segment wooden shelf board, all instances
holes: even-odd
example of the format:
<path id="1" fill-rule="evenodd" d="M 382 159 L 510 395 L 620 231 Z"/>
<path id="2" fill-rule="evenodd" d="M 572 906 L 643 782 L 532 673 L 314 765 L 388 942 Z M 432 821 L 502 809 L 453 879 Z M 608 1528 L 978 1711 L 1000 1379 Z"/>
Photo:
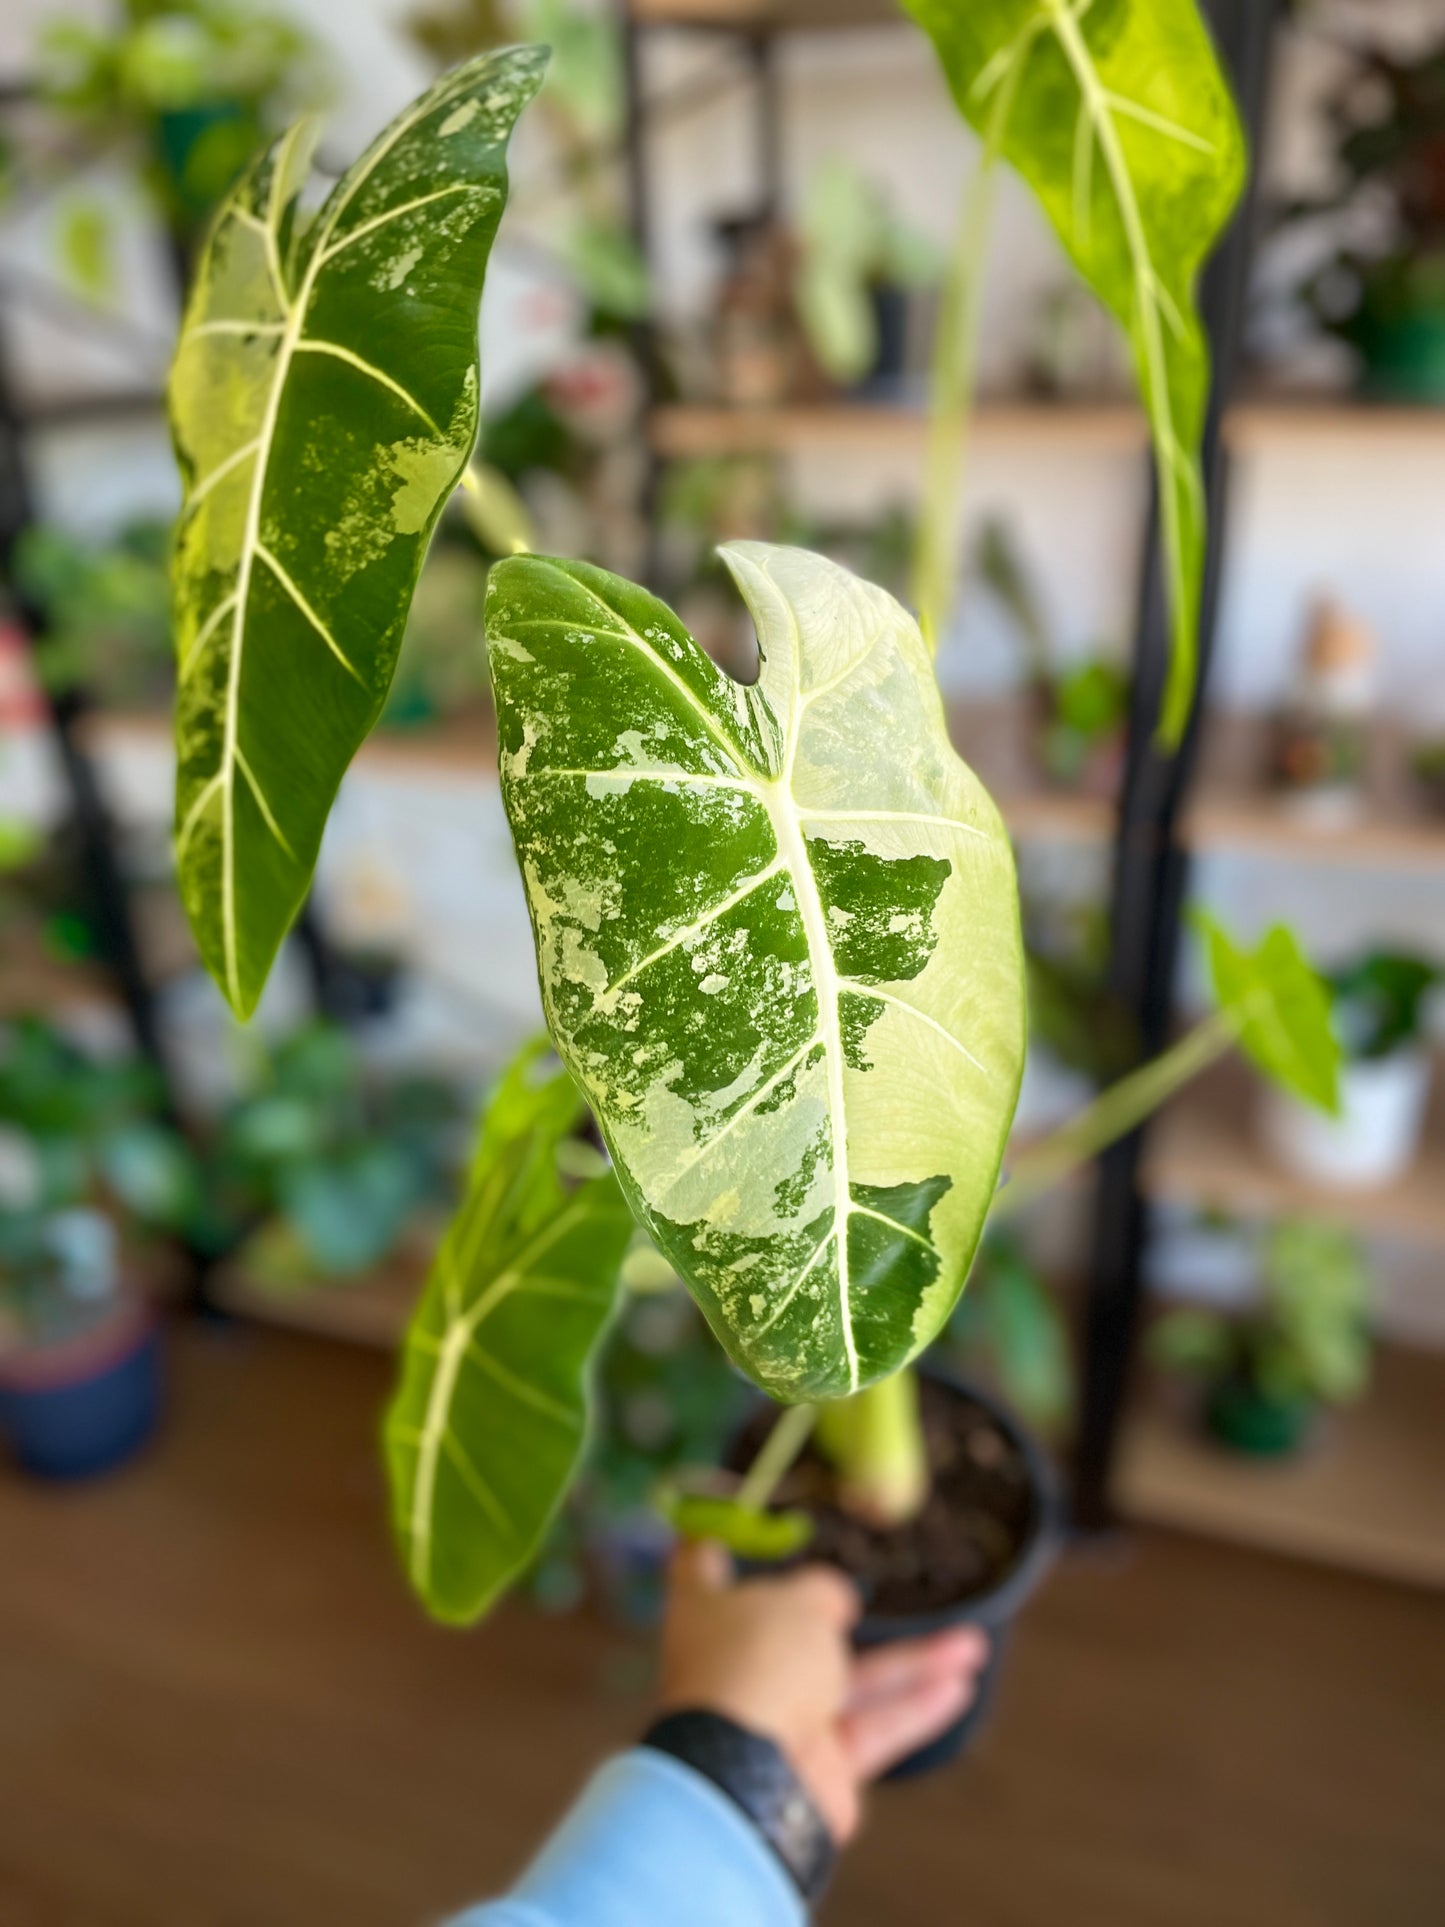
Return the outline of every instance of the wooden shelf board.
<path id="1" fill-rule="evenodd" d="M 681 458 L 750 453 L 781 453 L 847 447 L 870 449 L 921 447 L 927 418 L 921 406 L 836 402 L 747 408 L 708 404 L 671 404 L 654 410 L 650 425 L 651 444 L 660 456 Z M 1445 409 L 1384 407 L 1339 398 L 1243 401 L 1231 409 L 1225 420 L 1225 439 L 1238 450 L 1253 450 L 1291 439 L 1378 438 L 1440 439 L 1445 436 Z M 1054 446 L 1062 443 L 1141 453 L 1147 444 L 1147 425 L 1138 405 L 1124 397 L 1090 402 L 1019 398 L 983 399 L 974 413 L 971 432 L 981 442 L 1026 442 Z"/>
<path id="2" fill-rule="evenodd" d="M 927 418 L 922 408 L 879 403 L 841 403 L 758 408 L 681 404 L 657 408 L 650 417 L 650 439 L 657 454 L 672 458 L 783 452 L 841 447 L 921 449 Z M 1054 442 L 1061 440 L 1125 449 L 1144 449 L 1147 433 L 1142 413 L 1127 401 L 1079 404 L 984 401 L 975 412 L 970 431 L 979 440 Z"/>
<path id="3" fill-rule="evenodd" d="M 277 1292 L 256 1284 L 238 1264 L 221 1268 L 211 1285 L 216 1304 L 235 1315 L 375 1349 L 394 1350 L 423 1284 L 424 1267 L 400 1261 L 354 1282 L 341 1280 L 295 1292 Z"/>
<path id="4" fill-rule="evenodd" d="M 1299 801 L 1268 787 L 1270 719 L 1260 716 L 1216 713 L 1206 724 L 1197 789 L 1184 817 L 1183 836 L 1193 849 L 1225 848 L 1284 853 L 1303 861 L 1412 867 L 1445 865 L 1445 817 L 1429 813 L 1409 780 L 1404 742 L 1399 727 L 1383 722 L 1371 730 L 1361 804 L 1357 814 L 1332 820 L 1310 814 Z"/>
<path id="5" fill-rule="evenodd" d="M 100 964 L 54 960 L 38 950 L 15 951 L 7 939 L 0 939 L 0 1022 L 34 1014 L 54 1016 L 70 1011 L 119 1007 L 120 995 L 113 976 Z"/>
<path id="6" fill-rule="evenodd" d="M 634 25 L 666 27 L 702 27 L 750 32 L 823 31 L 904 24 L 904 17 L 890 0 L 628 0 L 627 12 Z"/>
<path id="7" fill-rule="evenodd" d="M 1116 1487 L 1122 1511 L 1133 1518 L 1399 1580 L 1445 1588 L 1445 1510 L 1440 1497 L 1445 1457 L 1445 1355 L 1384 1348 L 1377 1356 L 1370 1390 L 1358 1404 L 1331 1415 L 1317 1441 L 1295 1461 L 1252 1460 L 1213 1444 L 1194 1429 L 1187 1415 L 1161 1386 L 1128 1420 L 1122 1444 Z"/>
<path id="8" fill-rule="evenodd" d="M 1335 823 L 1312 821 L 1265 785 L 1267 722 L 1261 718 L 1221 714 L 1211 720 L 1204 739 L 1199 786 L 1183 820 L 1183 839 L 1192 849 L 1245 851 L 1325 864 L 1445 869 L 1445 819 L 1428 813 L 1410 788 L 1398 732 L 1384 725 L 1374 732 L 1364 804 L 1357 819 Z M 1016 699 L 953 702 L 948 719 L 955 744 L 990 790 L 1013 834 L 1020 838 L 1084 844 L 1105 842 L 1114 833 L 1115 805 L 1109 798 L 1044 785 L 1032 761 L 1026 706 Z M 489 710 L 480 705 L 471 713 L 411 730 L 381 729 L 362 747 L 355 766 L 371 776 L 428 777 L 492 783 L 496 777 L 495 727 Z M 87 728 L 95 746 L 162 746 L 169 741 L 169 721 L 158 717 L 94 717 Z"/>
<path id="9" fill-rule="evenodd" d="M 1364 1190 L 1312 1183 L 1272 1163 L 1255 1133 L 1254 1112 L 1257 1084 L 1243 1065 L 1229 1061 L 1184 1091 L 1165 1111 L 1151 1135 L 1141 1178 L 1150 1196 L 1207 1207 L 1216 1205 L 1248 1217 L 1306 1216 L 1445 1251 L 1445 1069 L 1437 1064 L 1432 1105 L 1420 1154 L 1409 1173 L 1388 1186 Z"/>

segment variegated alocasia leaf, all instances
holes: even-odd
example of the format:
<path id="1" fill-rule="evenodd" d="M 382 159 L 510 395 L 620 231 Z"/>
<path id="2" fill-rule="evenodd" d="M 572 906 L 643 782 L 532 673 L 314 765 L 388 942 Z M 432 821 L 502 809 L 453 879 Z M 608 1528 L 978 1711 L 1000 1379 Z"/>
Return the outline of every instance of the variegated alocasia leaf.
<path id="1" fill-rule="evenodd" d="M 1161 725 L 1166 740 L 1178 740 L 1193 691 L 1206 516 L 1198 453 L 1210 382 L 1209 351 L 1193 300 L 1196 276 L 1234 207 L 1245 176 L 1246 154 L 1238 117 L 1194 0 L 902 0 L 933 41 L 959 109 L 1031 186 L 1077 269 L 1127 332 L 1155 449 L 1173 632 L 1173 654 Z"/>
<path id="2" fill-rule="evenodd" d="M 615 1177 L 605 1169 L 569 1190 L 559 1175 L 559 1150 L 583 1113 L 575 1087 L 565 1072 L 534 1082 L 542 1045 L 528 1048 L 503 1078 L 486 1112 L 466 1197 L 442 1245 L 406 1338 L 400 1384 L 386 1418 L 384 1439 L 396 1533 L 411 1584 L 434 1616 L 456 1624 L 474 1621 L 533 1557 L 579 1463 L 587 1427 L 590 1363 L 613 1306 L 622 1257 L 635 1227 Z"/>
<path id="3" fill-rule="evenodd" d="M 489 251 L 506 197 L 506 139 L 540 80 L 546 54 L 526 47 L 488 55 L 446 75 L 381 134 L 309 221 L 296 200 L 310 166 L 305 126 L 293 128 L 253 165 L 218 211 L 199 262 L 169 383 L 170 420 L 185 488 L 173 563 L 174 625 L 178 655 L 176 848 L 180 888 L 203 960 L 240 1016 L 252 1011 L 278 947 L 306 894 L 329 809 L 348 763 L 380 713 L 391 679 L 412 594 L 436 518 L 466 465 L 478 428 L 478 305 Z"/>
<path id="4" fill-rule="evenodd" d="M 742 688 L 711 663 L 666 607 L 640 589 L 588 565 L 516 556 L 494 566 L 485 624 L 499 721 L 501 781 L 533 918 L 545 1007 L 558 1048 L 593 1106 L 630 1201 L 737 1363 L 783 1400 L 844 1396 L 901 1365 L 937 1332 L 962 1287 L 995 1185 L 1015 1102 L 1024 1049 L 1023 975 L 1016 886 L 1009 843 L 990 798 L 949 745 L 939 696 L 918 624 L 885 592 L 806 552 L 740 542 L 722 551 L 756 621 L 763 662 L 757 686 Z"/>

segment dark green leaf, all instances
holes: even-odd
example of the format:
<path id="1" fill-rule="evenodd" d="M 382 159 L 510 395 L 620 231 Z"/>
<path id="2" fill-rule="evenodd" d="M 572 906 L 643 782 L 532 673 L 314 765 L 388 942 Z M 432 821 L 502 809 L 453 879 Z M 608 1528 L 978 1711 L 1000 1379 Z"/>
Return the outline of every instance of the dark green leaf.
<path id="1" fill-rule="evenodd" d="M 746 690 L 724 676 L 654 597 L 594 567 L 521 556 L 497 563 L 489 581 L 487 633 L 499 722 L 502 785 L 536 931 L 544 1005 L 561 1053 L 593 1106 L 632 1205 L 694 1294 L 727 1351 L 762 1387 L 785 1401 L 844 1396 L 901 1366 L 936 1334 L 961 1289 L 991 1199 L 1017 1094 L 1024 1044 L 1023 977 L 1016 888 L 1009 842 L 991 800 L 950 747 L 937 688 L 917 623 L 884 592 L 805 552 L 743 542 L 722 551 L 756 619 L 763 659 L 759 683 Z"/>
<path id="2" fill-rule="evenodd" d="M 466 465 L 478 426 L 477 308 L 489 251 L 505 198 L 505 147 L 515 119 L 540 84 L 544 53 L 514 48 L 450 72 L 399 117 L 345 175 L 309 225 L 296 206 L 309 167 L 306 130 L 295 127 L 253 166 L 220 209 L 200 260 L 170 381 L 171 422 L 185 485 L 173 570 L 178 679 L 176 848 L 181 890 L 203 959 L 239 1015 L 252 1011 L 277 949 L 307 891 L 328 811 L 344 771 L 384 705 L 418 573 L 437 517 Z"/>

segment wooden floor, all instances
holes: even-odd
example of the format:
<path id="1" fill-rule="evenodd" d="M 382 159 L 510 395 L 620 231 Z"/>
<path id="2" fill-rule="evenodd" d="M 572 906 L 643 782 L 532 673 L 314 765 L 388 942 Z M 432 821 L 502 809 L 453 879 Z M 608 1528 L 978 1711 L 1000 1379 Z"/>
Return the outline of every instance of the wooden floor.
<path id="1" fill-rule="evenodd" d="M 417 1619 L 392 1567 L 373 1443 L 387 1368 L 376 1357 L 274 1332 L 209 1330 L 173 1346 L 175 1394 L 167 1437 L 141 1465 L 89 1490 L 47 1491 L 0 1473 L 0 1922 L 11 1927 L 391 1927 L 422 1922 L 505 1881 L 590 1762 L 636 1730 L 645 1708 L 646 1648 L 598 1626 L 509 1610 L 479 1635 L 444 1634 Z M 1423 1927 L 1445 1919 L 1445 1615 L 1437 1598 L 1159 1533 L 1061 1570 L 1018 1634 L 995 1727 L 971 1760 L 929 1782 L 884 1793 L 825 1910 L 833 1927 Z"/>

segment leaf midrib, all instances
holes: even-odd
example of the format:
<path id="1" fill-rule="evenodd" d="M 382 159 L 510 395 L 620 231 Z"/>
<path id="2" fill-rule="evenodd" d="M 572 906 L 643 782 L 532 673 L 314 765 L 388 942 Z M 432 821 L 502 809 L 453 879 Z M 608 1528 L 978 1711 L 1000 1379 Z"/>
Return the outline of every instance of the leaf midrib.
<path id="1" fill-rule="evenodd" d="M 1079 25 L 1079 18 L 1064 0 L 1043 0 L 1049 27 L 1069 63 L 1088 109 L 1106 162 L 1134 267 L 1144 353 L 1150 379 L 1152 412 L 1157 414 L 1168 485 L 1159 490 L 1166 531 L 1165 549 L 1169 578 L 1170 606 L 1178 637 L 1184 637 L 1183 537 L 1177 496 L 1179 447 L 1169 394 L 1167 361 L 1160 331 L 1153 261 L 1131 177 L 1119 141 L 1107 91 L 1103 88 L 1090 50 Z"/>

